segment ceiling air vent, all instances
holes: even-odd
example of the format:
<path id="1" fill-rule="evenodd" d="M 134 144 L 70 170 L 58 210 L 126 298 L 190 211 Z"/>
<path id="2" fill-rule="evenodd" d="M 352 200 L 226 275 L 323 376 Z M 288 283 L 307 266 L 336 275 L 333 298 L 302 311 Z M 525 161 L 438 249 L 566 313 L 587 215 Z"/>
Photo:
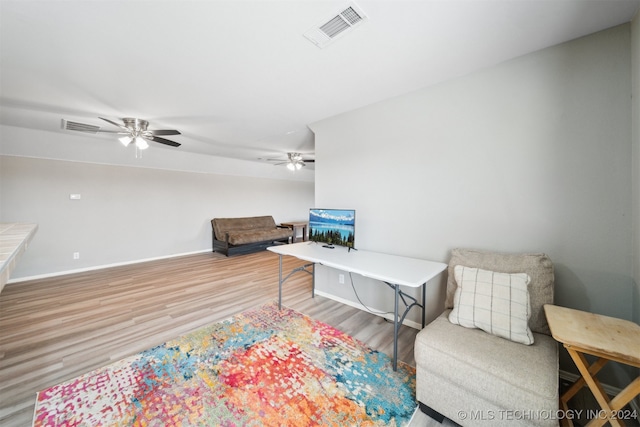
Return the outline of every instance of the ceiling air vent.
<path id="1" fill-rule="evenodd" d="M 66 120 L 62 118 L 62 128 L 66 130 L 78 131 L 92 133 L 97 133 L 100 128 L 99 126 L 92 125 L 81 123 Z"/>
<path id="2" fill-rule="evenodd" d="M 321 23 L 305 32 L 303 35 L 316 45 L 321 48 L 326 46 L 335 40 L 366 20 L 367 18 L 359 7 L 351 2 L 348 6 Z"/>

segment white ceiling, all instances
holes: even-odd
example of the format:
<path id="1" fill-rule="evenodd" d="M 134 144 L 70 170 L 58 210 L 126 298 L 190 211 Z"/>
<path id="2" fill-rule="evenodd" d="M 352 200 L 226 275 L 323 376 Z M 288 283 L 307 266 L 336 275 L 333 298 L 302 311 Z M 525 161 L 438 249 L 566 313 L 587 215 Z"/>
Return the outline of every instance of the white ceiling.
<path id="1" fill-rule="evenodd" d="M 182 136 L 167 137 L 183 144 L 179 149 L 154 144 L 151 149 L 176 150 L 249 160 L 283 156 L 291 151 L 313 154 L 315 142 L 307 124 L 480 69 L 537 50 L 630 21 L 639 8 L 640 0 L 471 0 L 391 1 L 355 0 L 358 7 L 368 16 L 367 21 L 322 50 L 303 37 L 303 33 L 343 9 L 349 1 L 176 1 L 118 1 L 80 0 L 14 1 L 0 0 L 0 124 L 78 135 L 61 129 L 62 118 L 111 128 L 97 116 L 110 118 L 135 117 L 149 120 L 151 129 L 180 129 Z M 110 143 L 114 136 L 95 136 L 97 142 Z"/>

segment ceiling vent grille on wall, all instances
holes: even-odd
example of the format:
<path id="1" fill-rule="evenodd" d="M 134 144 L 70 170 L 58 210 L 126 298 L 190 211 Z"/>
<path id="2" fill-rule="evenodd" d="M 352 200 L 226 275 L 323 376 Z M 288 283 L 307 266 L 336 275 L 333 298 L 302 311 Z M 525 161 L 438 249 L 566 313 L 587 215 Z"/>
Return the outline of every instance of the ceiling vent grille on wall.
<path id="1" fill-rule="evenodd" d="M 92 133 L 97 133 L 100 128 L 99 126 L 92 125 L 81 123 L 66 120 L 62 118 L 62 128 L 66 130 L 78 131 Z"/>
<path id="2" fill-rule="evenodd" d="M 316 45 L 321 48 L 326 46 L 335 40 L 366 20 L 367 18 L 360 8 L 351 2 L 347 7 L 323 22 L 304 33 L 303 35 Z"/>

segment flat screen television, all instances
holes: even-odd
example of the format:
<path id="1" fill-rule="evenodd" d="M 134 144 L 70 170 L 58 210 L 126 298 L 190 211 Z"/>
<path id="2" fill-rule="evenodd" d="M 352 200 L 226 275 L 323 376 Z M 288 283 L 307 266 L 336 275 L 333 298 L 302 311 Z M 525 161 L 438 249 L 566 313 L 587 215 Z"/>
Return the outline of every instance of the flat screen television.
<path id="1" fill-rule="evenodd" d="M 350 248 L 354 248 L 355 234 L 355 210 L 351 209 L 327 209 L 311 208 L 309 212 L 309 240 L 322 243 L 329 245 L 345 246 Z"/>

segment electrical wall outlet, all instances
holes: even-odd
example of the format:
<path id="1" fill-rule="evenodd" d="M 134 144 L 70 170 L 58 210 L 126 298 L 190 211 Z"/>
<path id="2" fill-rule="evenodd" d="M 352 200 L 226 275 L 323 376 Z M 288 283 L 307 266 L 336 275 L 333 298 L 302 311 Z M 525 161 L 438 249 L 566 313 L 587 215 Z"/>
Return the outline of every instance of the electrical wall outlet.
<path id="1" fill-rule="evenodd" d="M 345 282 L 345 278 L 344 274 L 339 274 L 339 282 L 340 284 L 344 284 Z"/>
<path id="2" fill-rule="evenodd" d="M 74 252 L 73 255 L 73 259 L 76 260 L 80 258 L 80 253 L 78 252 Z"/>

